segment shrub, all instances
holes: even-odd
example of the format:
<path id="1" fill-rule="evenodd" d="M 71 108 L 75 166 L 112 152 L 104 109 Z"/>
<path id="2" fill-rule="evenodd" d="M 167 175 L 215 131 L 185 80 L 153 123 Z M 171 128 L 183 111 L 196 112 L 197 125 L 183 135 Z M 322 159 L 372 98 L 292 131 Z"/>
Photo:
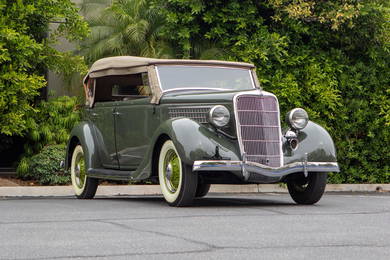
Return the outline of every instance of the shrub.
<path id="1" fill-rule="evenodd" d="M 51 144 L 66 144 L 69 137 L 69 134 L 74 125 L 80 121 L 80 117 L 79 102 L 77 97 L 62 96 L 48 101 L 43 101 L 36 106 L 36 111 L 29 119 L 29 129 L 26 136 L 27 141 L 24 146 L 25 156 L 30 156 L 37 153 L 45 146 Z"/>
<path id="2" fill-rule="evenodd" d="M 64 175 L 63 170 L 59 168 L 61 162 L 65 157 L 65 145 L 69 138 L 69 134 L 74 125 L 78 123 L 80 119 L 79 103 L 76 97 L 70 97 L 65 96 L 47 101 L 42 101 L 36 108 L 36 112 L 29 119 L 29 130 L 26 136 L 26 142 L 24 146 L 25 153 L 18 165 L 17 170 L 18 177 L 23 179 L 34 180 L 41 184 L 46 185 L 67 184 L 70 180 L 69 176 Z"/>
<path id="3" fill-rule="evenodd" d="M 44 147 L 41 152 L 29 158 L 25 158 L 20 162 L 17 173 L 19 178 L 26 180 L 33 180 L 37 181 L 40 185 L 62 185 L 70 183 L 70 175 L 63 170 L 60 166 L 61 161 L 65 158 L 65 145 L 50 145 Z"/>

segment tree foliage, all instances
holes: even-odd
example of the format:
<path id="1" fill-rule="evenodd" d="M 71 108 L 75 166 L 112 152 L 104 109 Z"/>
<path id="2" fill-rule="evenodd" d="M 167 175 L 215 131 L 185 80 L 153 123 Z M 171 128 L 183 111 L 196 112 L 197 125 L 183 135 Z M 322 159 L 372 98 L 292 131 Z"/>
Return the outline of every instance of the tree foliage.
<path id="1" fill-rule="evenodd" d="M 24 135 L 32 126 L 31 120 L 27 118 L 38 111 L 33 104 L 34 99 L 39 95 L 39 90 L 47 84 L 45 80 L 46 68 L 66 74 L 71 74 L 75 72 L 85 72 L 86 67 L 81 57 L 75 56 L 70 53 L 57 51 L 53 46 L 61 36 L 71 41 L 81 40 L 88 35 L 88 25 L 78 13 L 78 10 L 70 0 L 26 0 L 22 1 L 0 0 L 0 134 L 9 136 L 16 135 Z M 59 24 L 57 26 L 49 26 L 49 23 Z"/>
<path id="2" fill-rule="evenodd" d="M 117 0 L 112 2 L 107 8 L 103 9 L 100 15 L 86 17 L 91 29 L 91 36 L 82 44 L 82 51 L 85 55 L 88 62 L 91 63 L 96 60 L 103 57 L 121 55 L 147 56 L 150 57 L 160 57 L 169 56 L 170 50 L 168 46 L 160 36 L 160 32 L 164 22 L 159 10 L 149 8 L 149 0 Z M 97 0 L 84 0 L 83 4 L 84 8 L 92 5 L 101 7 L 108 4 L 107 1 Z"/>
<path id="3" fill-rule="evenodd" d="M 341 173 L 332 175 L 332 182 L 390 182 L 390 176 L 390 128 L 390 44 L 390 2 L 386 0 L 347 0 L 341 1 L 291 0 L 271 0 L 265 1 L 243 0 L 188 1 L 182 0 L 154 0 L 155 6 L 164 12 L 166 23 L 163 34 L 166 38 L 176 42 L 177 57 L 192 58 L 199 40 L 212 42 L 218 48 L 225 50 L 223 59 L 251 62 L 256 64 L 258 76 L 264 88 L 278 95 L 282 113 L 294 107 L 306 108 L 312 120 L 320 123 L 332 134 L 338 150 L 338 158 L 341 165 Z"/>
<path id="4" fill-rule="evenodd" d="M 166 25 L 165 17 L 158 6 L 154 6 L 152 0 L 83 0 L 81 3 L 81 9 L 87 20 L 91 29 L 91 36 L 81 45 L 81 50 L 89 64 L 99 59 L 110 56 L 123 55 L 141 56 L 163 58 L 171 58 L 176 56 L 180 48 L 176 39 L 168 37 L 162 33 Z M 217 47 L 213 41 L 199 39 L 193 41 L 192 58 L 210 59 L 223 56 L 224 52 L 222 48 Z"/>

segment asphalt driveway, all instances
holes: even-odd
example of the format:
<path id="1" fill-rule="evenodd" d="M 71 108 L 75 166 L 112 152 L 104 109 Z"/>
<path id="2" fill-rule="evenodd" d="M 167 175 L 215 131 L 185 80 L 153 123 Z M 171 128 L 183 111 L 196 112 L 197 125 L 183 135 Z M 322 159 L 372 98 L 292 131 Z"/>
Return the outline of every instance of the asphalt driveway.
<path id="1" fill-rule="evenodd" d="M 214 194 L 196 201 L 194 207 L 184 208 L 169 208 L 160 196 L 126 197 L 102 197 L 92 200 L 77 200 L 73 198 L 44 198 L 0 199 L 0 259 L 93 259 L 248 259 L 390 259 L 390 193 L 356 194 L 327 194 L 316 206 L 296 206 L 287 194 L 223 195 Z"/>

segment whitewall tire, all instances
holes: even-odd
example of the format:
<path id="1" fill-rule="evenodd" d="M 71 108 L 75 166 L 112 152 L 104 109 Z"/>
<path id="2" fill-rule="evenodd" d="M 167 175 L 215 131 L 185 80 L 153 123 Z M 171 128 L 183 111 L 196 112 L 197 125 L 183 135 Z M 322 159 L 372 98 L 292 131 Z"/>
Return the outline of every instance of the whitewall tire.
<path id="1" fill-rule="evenodd" d="M 191 167 L 184 164 L 181 159 L 172 141 L 167 139 L 163 145 L 160 151 L 158 163 L 158 167 L 159 181 L 162 193 L 167 203 L 171 206 L 186 206 L 192 203 L 195 196 L 197 184 L 197 175 L 191 171 Z"/>
<path id="2" fill-rule="evenodd" d="M 82 146 L 78 144 L 74 149 L 72 154 L 70 170 L 71 174 L 72 187 L 73 187 L 76 197 L 80 199 L 89 199 L 93 198 L 96 192 L 98 184 L 98 180 L 94 178 L 87 177 L 87 171 L 85 162 L 85 158 Z"/>

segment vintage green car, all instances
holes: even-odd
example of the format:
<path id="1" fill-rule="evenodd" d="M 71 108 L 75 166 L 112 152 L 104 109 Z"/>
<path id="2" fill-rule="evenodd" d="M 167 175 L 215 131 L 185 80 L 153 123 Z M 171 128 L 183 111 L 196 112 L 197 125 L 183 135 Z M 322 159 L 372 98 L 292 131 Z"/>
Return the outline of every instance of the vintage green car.
<path id="1" fill-rule="evenodd" d="M 67 148 L 65 167 L 70 173 L 75 193 L 78 198 L 89 199 L 94 197 L 100 179 L 135 181 L 147 180 L 160 184 L 162 193 L 167 203 L 172 206 L 190 205 L 194 198 L 206 196 L 211 184 L 237 184 L 285 182 L 294 201 L 300 204 L 314 204 L 322 197 L 326 184 L 327 172 L 339 172 L 334 144 L 326 130 L 317 124 L 308 120 L 308 115 L 304 109 L 298 108 L 292 109 L 287 115 L 288 128 L 282 130 L 278 101 L 274 95 L 261 89 L 253 65 L 248 63 L 217 61 L 156 59 L 126 56 L 103 58 L 93 64 L 84 80 L 86 106 L 83 112 L 83 121 L 72 130 Z"/>

